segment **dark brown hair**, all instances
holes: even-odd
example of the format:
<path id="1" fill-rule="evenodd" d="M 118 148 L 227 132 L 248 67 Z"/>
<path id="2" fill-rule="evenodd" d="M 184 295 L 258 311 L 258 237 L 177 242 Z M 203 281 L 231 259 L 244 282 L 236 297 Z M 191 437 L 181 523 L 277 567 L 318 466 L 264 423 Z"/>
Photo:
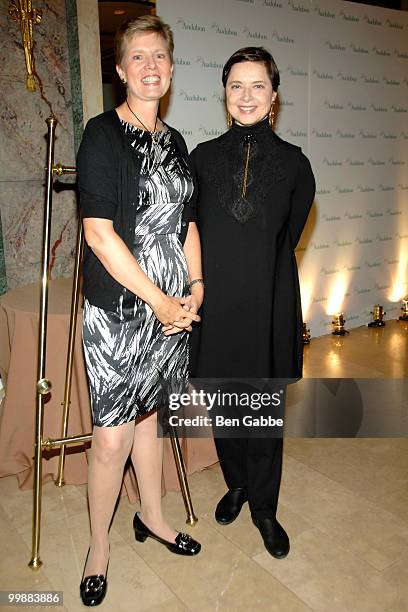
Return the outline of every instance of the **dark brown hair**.
<path id="1" fill-rule="evenodd" d="M 174 43 L 172 30 L 168 24 L 164 23 L 160 17 L 152 15 L 145 15 L 140 17 L 126 21 L 120 27 L 116 33 L 114 43 L 115 61 L 117 65 L 121 64 L 124 54 L 125 46 L 134 35 L 146 33 L 154 32 L 163 37 L 167 45 L 171 61 L 173 62 Z"/>
<path id="2" fill-rule="evenodd" d="M 224 66 L 222 74 L 222 81 L 224 88 L 225 88 L 231 68 L 235 64 L 249 61 L 252 62 L 260 62 L 264 64 L 271 82 L 273 90 L 277 92 L 280 82 L 280 77 L 278 69 L 272 55 L 263 47 L 246 47 L 240 49 L 233 53 Z"/>

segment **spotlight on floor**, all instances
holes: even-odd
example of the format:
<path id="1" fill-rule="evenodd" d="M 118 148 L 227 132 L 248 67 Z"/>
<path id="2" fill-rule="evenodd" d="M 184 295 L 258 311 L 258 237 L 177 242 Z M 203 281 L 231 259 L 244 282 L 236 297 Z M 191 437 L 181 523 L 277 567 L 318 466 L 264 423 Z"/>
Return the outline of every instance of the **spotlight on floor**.
<path id="1" fill-rule="evenodd" d="M 408 297 L 406 297 L 406 298 L 402 300 L 401 313 L 401 317 L 400 315 L 399 320 L 406 321 L 408 321 Z"/>
<path id="2" fill-rule="evenodd" d="M 307 328 L 307 323 L 304 322 L 303 325 L 303 331 L 302 336 L 303 344 L 305 345 L 310 344 L 311 335 L 310 333 L 310 329 Z"/>
<path id="3" fill-rule="evenodd" d="M 373 315 L 373 321 L 369 323 L 368 322 L 368 327 L 382 327 L 386 324 L 383 318 L 386 313 L 384 310 L 383 306 L 377 304 L 373 306 L 373 310 L 369 313 Z"/>
<path id="4" fill-rule="evenodd" d="M 332 334 L 342 336 L 351 332 L 347 331 L 344 326 L 345 322 L 345 319 L 343 313 L 339 313 L 335 315 L 332 321 L 333 329 Z"/>

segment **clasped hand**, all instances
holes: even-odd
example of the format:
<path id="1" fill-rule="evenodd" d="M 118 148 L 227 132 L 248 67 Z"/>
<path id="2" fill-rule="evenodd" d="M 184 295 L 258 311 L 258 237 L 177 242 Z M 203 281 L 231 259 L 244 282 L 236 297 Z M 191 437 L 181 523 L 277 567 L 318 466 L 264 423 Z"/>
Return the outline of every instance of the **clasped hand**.
<path id="1" fill-rule="evenodd" d="M 162 330 L 166 336 L 178 333 L 181 331 L 185 331 L 192 332 L 192 321 L 198 322 L 202 319 L 197 313 L 200 306 L 198 299 L 194 295 L 190 295 L 183 298 L 172 298 L 179 301 L 182 306 L 182 316 L 181 320 L 174 320 L 172 324 L 170 322 L 168 325 L 164 324 Z M 183 321 L 188 324 L 183 325 L 179 324 Z"/>
<path id="2" fill-rule="evenodd" d="M 161 304 L 154 308 L 154 312 L 157 318 L 163 325 L 162 330 L 166 336 L 177 333 L 181 331 L 192 331 L 192 321 L 198 322 L 202 319 L 197 313 L 199 306 L 197 300 L 191 295 L 184 297 L 179 297 L 165 296 L 165 300 Z"/>

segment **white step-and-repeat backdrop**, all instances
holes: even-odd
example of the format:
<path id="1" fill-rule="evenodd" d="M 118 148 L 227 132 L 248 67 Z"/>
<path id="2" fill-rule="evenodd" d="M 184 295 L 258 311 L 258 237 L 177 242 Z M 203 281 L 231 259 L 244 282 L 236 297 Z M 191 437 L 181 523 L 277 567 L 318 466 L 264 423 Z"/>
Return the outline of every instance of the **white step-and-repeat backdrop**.
<path id="1" fill-rule="evenodd" d="M 317 182 L 316 201 L 297 250 L 300 274 L 304 318 L 315 336 L 331 332 L 331 314 L 344 311 L 348 329 L 368 323 L 373 304 L 379 303 L 385 307 L 389 319 L 398 317 L 401 299 L 408 293 L 408 13 L 339 1 L 250 0 L 157 0 L 157 13 L 172 26 L 175 39 L 175 71 L 166 121 L 181 130 L 191 151 L 198 142 L 213 138 L 225 131 L 224 91 L 221 82 L 222 67 L 232 53 L 242 46 L 264 46 L 272 52 L 281 74 L 279 94 L 280 107 L 276 131 L 283 138 L 301 147 L 312 163 Z"/>

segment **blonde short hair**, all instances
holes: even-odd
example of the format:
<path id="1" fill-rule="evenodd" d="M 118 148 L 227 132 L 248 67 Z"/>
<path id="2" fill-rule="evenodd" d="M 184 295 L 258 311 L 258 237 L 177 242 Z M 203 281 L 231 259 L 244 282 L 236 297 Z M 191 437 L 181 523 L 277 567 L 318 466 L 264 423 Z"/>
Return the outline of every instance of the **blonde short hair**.
<path id="1" fill-rule="evenodd" d="M 114 43 L 115 60 L 117 65 L 121 65 L 125 50 L 125 46 L 133 36 L 138 34 L 154 32 L 163 37 L 166 43 L 169 53 L 171 61 L 173 62 L 174 43 L 172 30 L 168 24 L 164 23 L 160 17 L 153 15 L 146 15 L 129 20 L 122 24 L 116 33 Z"/>

